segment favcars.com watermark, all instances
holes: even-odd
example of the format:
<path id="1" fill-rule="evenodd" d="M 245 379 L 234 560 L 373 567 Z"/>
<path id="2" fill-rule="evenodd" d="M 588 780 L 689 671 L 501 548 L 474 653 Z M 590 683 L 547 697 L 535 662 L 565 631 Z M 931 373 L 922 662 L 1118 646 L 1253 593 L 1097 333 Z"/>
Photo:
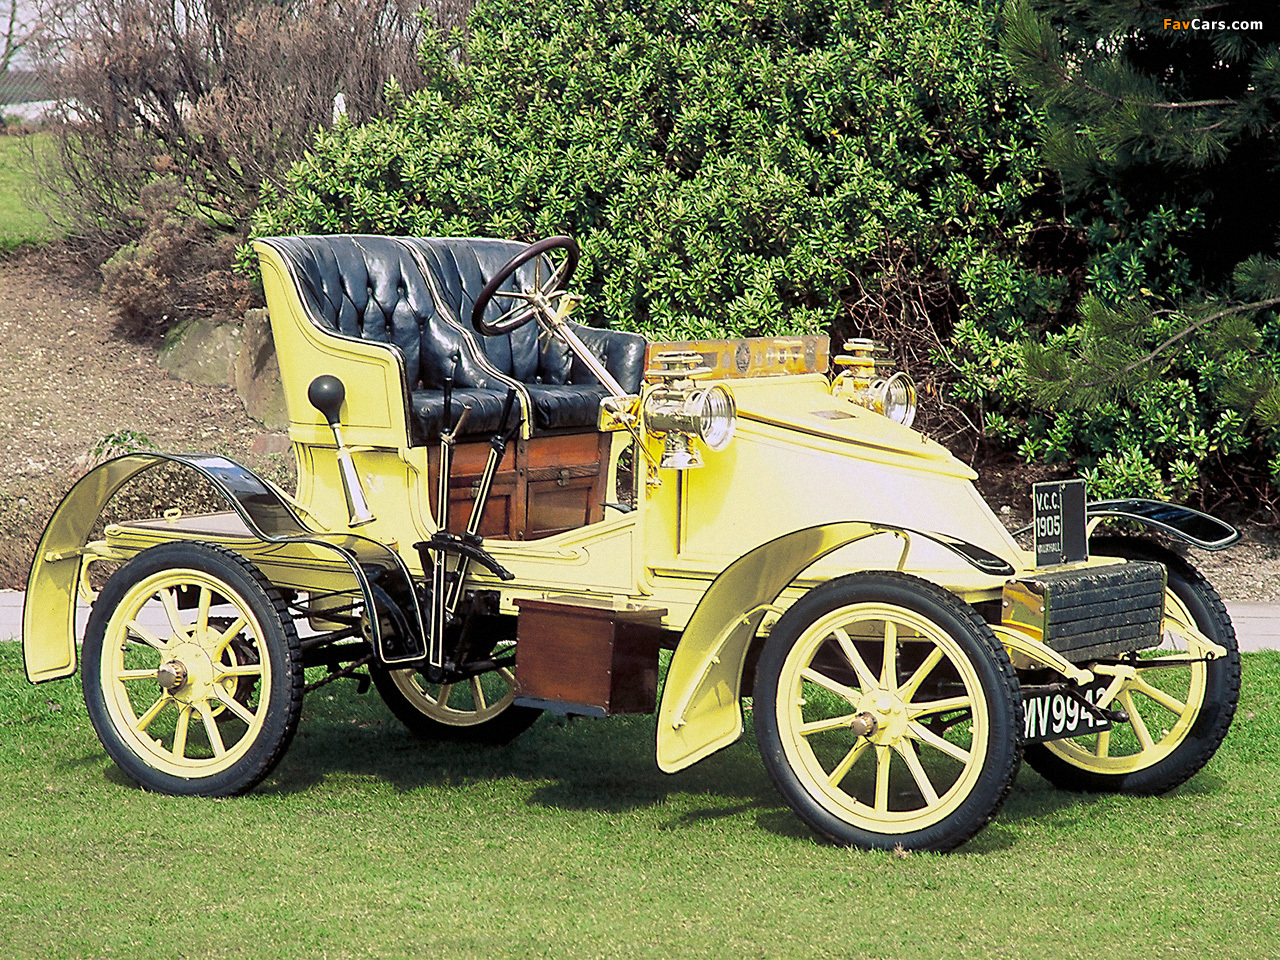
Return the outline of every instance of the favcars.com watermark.
<path id="1" fill-rule="evenodd" d="M 1259 20 L 1249 20 L 1229 21 L 1199 19 L 1181 20 L 1166 18 L 1163 22 L 1163 30 L 1205 30 L 1260 31 L 1264 29 L 1263 22 Z"/>

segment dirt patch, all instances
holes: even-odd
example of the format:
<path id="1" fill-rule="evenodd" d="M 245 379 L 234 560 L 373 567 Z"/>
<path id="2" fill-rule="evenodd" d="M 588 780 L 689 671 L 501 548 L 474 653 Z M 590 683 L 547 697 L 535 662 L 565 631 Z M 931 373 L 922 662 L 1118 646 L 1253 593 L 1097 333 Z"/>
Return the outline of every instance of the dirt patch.
<path id="1" fill-rule="evenodd" d="M 146 446 L 174 452 L 207 452 L 227 455 L 292 490 L 292 456 L 260 453 L 268 432 L 245 414 L 242 403 L 231 388 L 200 386 L 174 378 L 156 364 L 156 345 L 128 340 L 118 335 L 101 302 L 97 274 L 43 253 L 0 262 L 0 432 L 7 441 L 0 445 L 0 587 L 24 587 L 30 559 L 50 512 L 77 477 L 102 457 Z M 1193 551 L 1189 558 L 1207 574 L 1226 599 L 1280 602 L 1280 538 L 1272 527 L 1246 526 L 1242 542 L 1218 554 Z M 978 465 L 985 497 L 1011 530 L 1029 523 L 1031 482 L 1066 476 L 1061 468 L 1023 465 L 1009 458 L 995 458 Z"/>
<path id="2" fill-rule="evenodd" d="M 286 454 L 257 454 L 266 430 L 246 415 L 242 403 L 231 388 L 199 386 L 172 377 L 156 364 L 156 346 L 119 337 L 99 298 L 99 277 L 69 261 L 40 253 L 0 262 L 0 433 L 6 440 L 0 447 L 0 587 L 24 587 L 31 556 L 48 515 L 69 487 L 92 463 L 112 454 L 151 447 L 173 452 L 204 452 L 224 454 L 291 486 L 291 457 Z"/>

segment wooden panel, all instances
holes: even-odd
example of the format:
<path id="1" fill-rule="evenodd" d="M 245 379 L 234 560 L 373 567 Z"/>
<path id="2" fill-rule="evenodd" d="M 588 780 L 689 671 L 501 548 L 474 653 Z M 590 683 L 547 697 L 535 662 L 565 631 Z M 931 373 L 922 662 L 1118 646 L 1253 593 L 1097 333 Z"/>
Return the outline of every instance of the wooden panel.
<path id="1" fill-rule="evenodd" d="M 496 476 L 479 531 L 482 537 L 497 539 L 537 539 L 599 521 L 603 516 L 603 504 L 611 437 L 605 433 L 593 432 L 522 439 L 509 445 Z M 490 448 L 488 441 L 456 444 L 450 487 L 450 531 L 458 533 L 464 532 Z M 438 447 L 428 450 L 428 499 L 435 504 L 439 456 Z"/>
<path id="2" fill-rule="evenodd" d="M 661 638 L 660 621 L 666 610 L 660 608 L 623 606 L 585 598 L 555 598 L 548 600 L 518 600 L 516 689 L 518 696 L 549 702 L 595 708 L 609 715 L 623 713 L 652 713 L 656 707 L 658 650 Z"/>

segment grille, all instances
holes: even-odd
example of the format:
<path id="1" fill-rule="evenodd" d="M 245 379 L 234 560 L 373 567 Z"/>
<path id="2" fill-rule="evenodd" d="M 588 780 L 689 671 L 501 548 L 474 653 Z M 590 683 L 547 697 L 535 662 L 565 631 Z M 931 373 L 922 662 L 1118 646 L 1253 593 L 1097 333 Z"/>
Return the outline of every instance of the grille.
<path id="1" fill-rule="evenodd" d="M 1040 574 L 1008 583 L 1004 589 L 1003 622 L 1039 633 L 1045 644 L 1075 664 L 1151 647 L 1159 644 L 1165 587 L 1165 571 L 1162 564 L 1140 561 L 1078 570 Z"/>

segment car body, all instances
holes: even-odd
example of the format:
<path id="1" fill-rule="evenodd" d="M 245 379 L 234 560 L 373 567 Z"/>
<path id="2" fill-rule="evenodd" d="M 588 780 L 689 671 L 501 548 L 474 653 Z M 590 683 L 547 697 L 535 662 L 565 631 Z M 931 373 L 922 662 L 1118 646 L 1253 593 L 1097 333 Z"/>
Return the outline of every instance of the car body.
<path id="1" fill-rule="evenodd" d="M 1226 734 L 1239 692 L 1239 659 L 1230 622 L 1218 596 L 1182 556 L 1145 538 L 1096 538 L 1087 554 L 1040 559 L 1017 543 L 977 492 L 971 468 L 910 425 L 909 382 L 887 376 L 870 343 L 856 342 L 833 381 L 825 337 L 755 338 L 659 345 L 572 324 L 565 285 L 578 256 L 568 237 L 527 246 L 504 241 L 340 236 L 257 240 L 298 469 L 298 489 L 290 496 L 221 456 L 134 453 L 98 466 L 78 482 L 49 522 L 30 575 L 23 632 L 28 678 L 37 683 L 77 671 L 75 597 L 95 600 L 81 655 L 87 705 L 107 752 L 144 787 L 211 796 L 247 791 L 271 771 L 293 734 L 310 666 L 328 666 L 331 678 L 367 672 L 394 713 L 419 735 L 497 743 L 515 736 L 545 710 L 584 717 L 657 711 L 656 763 L 672 774 L 739 740 L 749 706 L 764 762 L 784 799 L 819 835 L 841 844 L 947 850 L 973 836 L 997 811 L 1024 756 L 1064 788 L 1163 792 L 1196 773 Z M 95 526 L 109 498 L 138 475 L 164 462 L 216 487 L 227 509 Z M 1200 547 L 1221 548 L 1236 538 L 1232 528 L 1190 509 L 1138 500 L 1092 504 L 1068 525 L 1121 516 Z M 124 564 L 95 595 L 85 571 L 101 559 Z"/>

